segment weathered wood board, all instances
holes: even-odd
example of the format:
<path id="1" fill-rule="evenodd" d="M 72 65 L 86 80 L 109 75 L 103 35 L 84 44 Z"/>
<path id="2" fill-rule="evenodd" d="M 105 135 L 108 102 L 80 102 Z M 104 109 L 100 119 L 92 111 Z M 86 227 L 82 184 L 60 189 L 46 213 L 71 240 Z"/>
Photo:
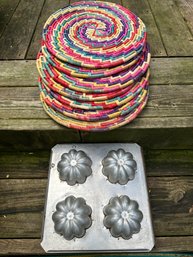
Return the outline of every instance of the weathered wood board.
<path id="1" fill-rule="evenodd" d="M 5 29 L 0 39 L 0 59 L 24 59 L 36 25 L 36 23 L 38 20 L 39 16 L 44 0 L 21 0 L 11 19 L 9 23 Z"/>
<path id="2" fill-rule="evenodd" d="M 193 10 L 193 1 L 191 0 L 175 0 L 175 2 L 178 7 L 178 8 L 184 19 L 187 24 L 187 25 L 193 35 L 193 14 L 192 16 Z"/>
<path id="3" fill-rule="evenodd" d="M 143 257 L 146 256 L 159 257 L 163 256 L 168 257 L 187 257 L 191 255 L 187 253 L 183 253 L 193 251 L 192 243 L 193 239 L 193 237 L 191 236 L 187 236 L 185 237 L 156 237 L 156 247 L 153 249 L 153 253 L 119 253 L 118 256 L 122 257 L 131 256 L 139 256 Z M 0 239 L 0 251 L 1 255 L 20 255 L 20 254 L 24 255 L 28 254 L 41 255 L 45 254 L 43 250 L 40 245 L 41 240 L 39 239 Z M 88 254 L 84 255 L 80 255 L 83 257 L 95 257 L 100 256 L 97 254 Z M 118 254 L 108 254 L 109 257 L 116 257 L 117 255 Z M 70 256 L 74 257 L 78 256 L 77 255 L 70 254 Z M 171 251 L 174 251 L 175 253 L 171 253 Z M 163 252 L 168 252 L 164 254 Z M 179 253 L 176 253 L 178 251 Z M 182 252 L 181 254 L 180 251 Z"/>
<path id="4" fill-rule="evenodd" d="M 123 6 L 124 6 L 129 9 L 142 19 L 146 26 L 147 30 L 147 39 L 150 46 L 152 56 L 166 56 L 166 52 L 159 33 L 158 29 L 154 20 L 154 18 L 147 0 L 142 0 L 144 1 L 138 0 L 122 0 Z"/>
<path id="5" fill-rule="evenodd" d="M 140 116 L 140 119 L 145 118 L 160 118 L 160 123 L 161 125 L 161 119 L 171 117 L 171 123 L 172 121 L 172 117 L 176 118 L 177 117 L 193 117 L 193 85 L 150 85 L 150 94 L 149 101 L 145 109 Z M 38 87 L 10 87 L 6 88 L 0 87 L 0 118 L 3 119 L 50 119 L 43 110 L 39 97 L 39 91 Z M 155 125 L 152 124 L 153 128 Z M 157 126 L 160 124 L 155 124 Z"/>
<path id="6" fill-rule="evenodd" d="M 18 5 L 20 0 L 1 0 L 0 3 L 0 18 L 1 16 L 0 21 L 0 36 L 1 36 L 5 28 L 8 24 L 10 20 L 11 19 L 14 12 Z"/>
<path id="7" fill-rule="evenodd" d="M 157 0 L 148 0 L 149 3 L 152 11 L 154 14 L 155 20 L 158 28 L 161 34 L 162 39 L 167 52 L 168 56 L 192 56 L 193 54 L 193 37 L 189 30 L 187 25 L 179 11 L 174 1 L 172 0 L 163 1 Z"/>
<path id="8" fill-rule="evenodd" d="M 23 152 L 1 152 L 0 159 L 0 179 L 18 179 L 23 178 L 34 179 L 47 178 L 48 174 L 50 150 L 45 151 Z M 193 150 L 144 150 L 144 156 L 147 176 L 161 177 L 168 176 L 193 176 Z"/>
<path id="9" fill-rule="evenodd" d="M 150 80 L 151 84 L 172 84 L 177 85 L 181 84 L 184 85 L 189 84 L 193 84 L 193 58 L 189 57 L 183 58 L 152 58 L 151 63 L 151 75 Z M 34 60 L 30 60 L 28 61 L 0 61 L 0 86 L 32 86 L 37 85 L 38 74 Z"/>
<path id="10" fill-rule="evenodd" d="M 66 7 L 69 3 L 69 1 L 67 0 L 47 0 L 44 5 L 39 19 L 33 36 L 27 54 L 27 59 L 36 59 L 36 57 L 41 45 L 41 40 L 42 32 L 44 24 L 51 14 L 58 10 L 58 9 Z"/>
<path id="11" fill-rule="evenodd" d="M 41 225 L 43 217 L 43 209 L 47 180 L 45 179 L 0 179 L 0 200 L 1 208 L 0 223 L 1 227 L 0 234 L 0 239 L 7 238 L 40 238 L 41 230 Z M 193 191 L 193 176 L 172 176 L 170 177 L 148 177 L 148 184 L 153 217 L 154 228 L 156 237 L 163 236 L 192 236 L 193 230 L 193 226 L 189 225 L 193 223 L 192 207 Z M 20 226 L 23 221 L 23 227 Z"/>

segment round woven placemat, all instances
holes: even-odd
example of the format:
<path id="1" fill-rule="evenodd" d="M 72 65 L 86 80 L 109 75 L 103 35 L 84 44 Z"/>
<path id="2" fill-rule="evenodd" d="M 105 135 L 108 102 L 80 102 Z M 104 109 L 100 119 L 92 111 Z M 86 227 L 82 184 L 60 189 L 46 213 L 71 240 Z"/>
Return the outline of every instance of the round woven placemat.
<path id="1" fill-rule="evenodd" d="M 85 1 L 72 4 L 65 8 L 59 10 L 50 16 L 45 24 L 43 29 L 41 49 L 38 54 L 36 62 L 39 74 L 39 78 L 40 98 L 45 110 L 50 117 L 60 124 L 70 128 L 89 131 L 104 131 L 114 129 L 124 125 L 132 121 L 140 113 L 147 103 L 148 95 L 149 76 L 150 74 L 149 68 L 151 55 L 149 47 L 146 41 L 146 28 L 141 19 L 127 9 L 117 4 L 106 2 L 92 1 Z"/>
<path id="2" fill-rule="evenodd" d="M 77 120 L 64 115 L 59 112 L 56 111 L 52 108 L 47 105 L 43 100 L 41 94 L 40 97 L 41 98 L 43 105 L 44 109 L 50 117 L 60 124 L 65 126 L 69 128 L 72 128 L 80 130 L 89 131 L 98 131 L 98 132 L 110 130 L 115 129 L 126 124 L 127 124 L 137 117 L 141 111 L 142 111 L 145 106 L 147 102 L 148 96 L 148 89 L 147 92 L 146 96 L 138 106 L 138 107 L 134 109 L 128 114 L 124 116 L 118 116 L 118 117 L 103 121 L 90 122 L 86 121 Z"/>
<path id="3" fill-rule="evenodd" d="M 43 43 L 48 49 L 50 53 L 59 59 L 69 63 L 84 67 L 94 68 L 92 69 L 117 66 L 128 61 L 140 53 L 146 40 L 146 29 L 142 20 L 127 9 L 117 4 L 107 2 L 91 1 L 77 2 L 52 14 L 45 24 L 43 31 Z"/>
<path id="4" fill-rule="evenodd" d="M 141 52 L 128 61 L 120 65 L 109 68 L 108 67 L 104 68 L 98 68 L 100 69 L 94 68 L 95 69 L 83 67 L 71 64 L 60 60 L 51 54 L 43 43 L 41 49 L 38 54 L 37 59 L 37 66 L 39 61 L 41 61 L 48 63 L 59 71 L 73 77 L 88 78 L 97 78 L 106 77 L 117 73 L 129 68 L 130 67 L 135 64 L 144 53 L 144 49 L 146 49 L 147 48 L 143 48 Z M 41 60 L 42 56 L 44 60 Z"/>
<path id="5" fill-rule="evenodd" d="M 73 101 L 60 95 L 53 92 L 40 81 L 39 85 L 42 96 L 43 101 L 46 101 L 49 106 L 54 108 L 55 107 L 66 115 L 69 116 L 64 112 L 72 113 L 71 116 L 72 117 L 79 119 L 79 116 L 76 116 L 76 114 L 84 114 L 83 120 L 89 120 L 105 118 L 108 118 L 108 116 L 103 116 L 109 113 L 112 114 L 116 112 L 118 114 L 117 110 L 125 110 L 132 105 L 132 106 L 140 102 L 143 95 L 141 92 L 147 87 L 148 83 L 148 79 L 149 73 L 147 73 L 146 76 L 141 79 L 140 82 L 136 83 L 133 88 L 126 93 L 122 95 L 111 100 L 94 102 L 83 102 Z M 95 118 L 90 118 L 90 115 Z"/>
<path id="6" fill-rule="evenodd" d="M 129 98 L 124 101 L 123 105 L 118 106 L 113 108 L 100 110 L 90 110 L 79 109 L 77 104 L 77 108 L 74 108 L 68 105 L 64 104 L 56 98 L 52 96 L 48 90 L 42 84 L 41 87 L 41 97 L 44 102 L 50 107 L 68 117 L 70 117 L 78 120 L 87 121 L 97 121 L 106 120 L 120 116 L 123 116 L 129 113 L 134 109 L 137 108 L 146 96 L 147 94 L 147 87 L 148 83 L 146 79 L 143 82 L 143 86 L 141 85 L 140 91 L 138 90 L 137 94 L 136 94 Z"/>
<path id="7" fill-rule="evenodd" d="M 72 77 L 64 73 L 60 72 L 47 63 L 43 55 L 39 54 L 39 58 L 37 61 L 37 66 L 40 74 L 44 79 L 48 81 L 48 85 L 51 81 L 55 87 L 59 86 L 63 86 L 71 89 L 75 91 L 83 92 L 106 93 L 122 89 L 136 81 L 146 72 L 149 66 L 150 60 L 150 53 L 148 48 L 138 61 L 134 65 L 127 69 L 115 74 L 108 77 L 100 78 L 82 78 Z"/>

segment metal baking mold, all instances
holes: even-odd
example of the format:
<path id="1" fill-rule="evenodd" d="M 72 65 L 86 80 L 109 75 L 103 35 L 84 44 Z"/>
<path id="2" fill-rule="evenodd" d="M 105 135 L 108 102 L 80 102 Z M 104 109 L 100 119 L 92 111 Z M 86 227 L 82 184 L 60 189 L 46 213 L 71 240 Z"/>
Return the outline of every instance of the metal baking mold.
<path id="1" fill-rule="evenodd" d="M 137 168 L 137 164 L 135 160 L 133 159 L 133 155 L 129 152 L 125 152 L 124 149 L 118 149 L 117 151 L 113 150 L 111 150 L 103 160 L 102 162 L 103 166 L 102 172 L 108 179 L 111 183 L 118 183 L 122 185 L 123 185 L 127 184 L 129 180 L 133 180 L 135 176 L 135 172 Z"/>
<path id="2" fill-rule="evenodd" d="M 91 159 L 90 159 L 84 151 L 76 151 L 75 149 L 71 149 L 68 153 L 63 153 L 59 162 L 57 166 L 57 168 L 59 172 L 59 176 L 61 180 L 66 181 L 69 185 L 73 186 L 77 183 L 81 184 L 85 182 L 87 177 L 91 175 L 92 171 L 91 167 L 92 163 Z"/>
<path id="3" fill-rule="evenodd" d="M 90 206 L 87 205 L 85 199 L 81 198 L 76 198 L 73 196 L 68 196 L 64 201 L 58 202 L 56 206 L 56 210 L 52 216 L 55 225 L 54 226 L 55 231 L 59 234 L 64 236 L 63 237 L 67 240 L 72 240 L 74 237 L 79 238 L 83 237 L 85 234 L 87 229 L 91 226 L 92 222 L 91 217 L 92 210 Z"/>
<path id="4" fill-rule="evenodd" d="M 110 199 L 109 204 L 104 207 L 103 211 L 105 215 L 104 222 L 105 227 L 107 227 L 110 231 L 111 235 L 114 237 L 122 237 L 123 239 L 127 239 L 127 240 L 131 238 L 133 234 L 139 233 L 139 232 L 141 228 L 141 223 L 143 216 L 142 212 L 139 209 L 138 203 L 136 201 L 132 200 L 126 195 L 123 195 L 119 197 L 117 196 Z"/>
<path id="5" fill-rule="evenodd" d="M 49 253 L 75 253 L 98 252 L 119 252 L 150 251 L 154 245 L 154 239 L 147 188 L 142 152 L 141 148 L 136 144 L 126 144 L 119 143 L 115 144 L 73 144 L 57 145 L 53 148 L 50 160 L 49 179 L 47 195 L 47 199 L 45 207 L 45 215 L 44 219 L 42 240 L 41 244 L 45 251 Z M 56 204 L 70 196 L 77 198 L 83 198 L 92 209 L 92 224 L 86 231 L 85 235 L 79 238 L 75 237 L 71 240 L 67 240 L 56 232 L 52 218 L 53 214 L 56 210 Z M 105 215 L 103 211 L 105 206 L 108 205 L 110 199 L 119 196 L 127 196 L 138 203 L 139 209 L 143 214 L 143 218 L 140 223 L 141 228 L 138 233 L 133 233 L 131 237 L 127 240 L 120 236 L 119 238 L 112 236 L 109 229 L 104 224 Z M 137 164 L 137 168 L 134 179 L 123 185 L 118 183 L 114 184 L 109 182 L 102 172 L 103 166 L 102 161 L 108 154 L 111 150 L 117 151 L 122 148 L 125 152 L 130 152 Z M 57 167 L 61 160 L 61 156 L 65 153 L 69 153 L 73 149 L 77 151 L 82 151 L 87 154 L 92 162 L 92 174 L 87 177 L 86 181 L 82 184 L 77 183 L 72 186 L 60 180 Z"/>

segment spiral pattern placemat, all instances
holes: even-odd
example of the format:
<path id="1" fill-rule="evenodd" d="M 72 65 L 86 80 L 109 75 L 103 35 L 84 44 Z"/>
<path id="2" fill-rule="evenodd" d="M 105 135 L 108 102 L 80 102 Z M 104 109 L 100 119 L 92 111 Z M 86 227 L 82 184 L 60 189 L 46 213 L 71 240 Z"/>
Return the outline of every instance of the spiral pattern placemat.
<path id="1" fill-rule="evenodd" d="M 43 104 L 45 110 L 49 116 L 59 123 L 70 128 L 91 131 L 101 131 L 110 130 L 126 124 L 133 120 L 141 111 L 144 107 L 148 98 L 148 90 L 150 55 L 149 47 L 146 41 L 146 29 L 142 20 L 127 9 L 117 4 L 106 2 L 91 1 L 87 2 L 77 2 L 59 10 L 50 16 L 44 26 L 42 36 L 42 45 L 37 57 L 37 66 L 39 74 L 39 78 L 40 98 Z"/>

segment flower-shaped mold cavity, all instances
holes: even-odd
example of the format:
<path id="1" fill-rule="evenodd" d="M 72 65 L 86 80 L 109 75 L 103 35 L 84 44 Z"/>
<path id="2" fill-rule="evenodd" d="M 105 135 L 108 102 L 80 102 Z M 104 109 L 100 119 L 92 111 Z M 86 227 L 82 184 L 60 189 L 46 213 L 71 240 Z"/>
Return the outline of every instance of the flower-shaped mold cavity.
<path id="1" fill-rule="evenodd" d="M 91 175 L 92 171 L 91 167 L 92 163 L 91 159 L 82 151 L 77 151 L 73 149 L 66 153 L 62 154 L 61 159 L 58 164 L 57 167 L 59 174 L 60 179 L 67 182 L 68 184 L 72 186 L 76 184 L 77 183 L 81 184 L 85 182 L 87 177 Z"/>
<path id="2" fill-rule="evenodd" d="M 90 227 L 92 223 L 91 219 L 91 215 L 92 211 L 91 207 L 87 205 L 85 200 L 82 198 L 76 198 L 73 196 L 69 196 L 64 200 L 56 204 L 56 210 L 52 216 L 53 222 L 54 220 L 55 225 L 54 227 L 56 232 L 61 235 L 67 240 L 71 240 L 75 237 L 80 238 L 84 236 L 86 232 L 86 229 Z"/>
<path id="3" fill-rule="evenodd" d="M 109 152 L 105 158 L 102 161 L 103 168 L 102 171 L 105 176 L 107 176 L 108 180 L 112 183 L 118 183 L 122 185 L 127 184 L 128 180 L 133 180 L 135 176 L 135 172 L 137 168 L 137 164 L 135 160 L 134 161 L 133 156 L 130 152 L 126 152 L 122 149 L 118 149 L 117 151 L 113 150 Z"/>
<path id="4" fill-rule="evenodd" d="M 124 239 L 128 239 L 132 237 L 132 235 L 139 232 L 141 228 L 141 223 L 143 216 L 142 212 L 138 209 L 138 204 L 136 201 L 132 200 L 127 196 L 123 195 L 119 197 L 115 197 L 110 200 L 109 204 L 105 206 L 103 210 L 105 215 L 104 222 L 105 227 L 109 229 L 112 236 L 118 238 L 116 237 L 121 237 Z"/>

